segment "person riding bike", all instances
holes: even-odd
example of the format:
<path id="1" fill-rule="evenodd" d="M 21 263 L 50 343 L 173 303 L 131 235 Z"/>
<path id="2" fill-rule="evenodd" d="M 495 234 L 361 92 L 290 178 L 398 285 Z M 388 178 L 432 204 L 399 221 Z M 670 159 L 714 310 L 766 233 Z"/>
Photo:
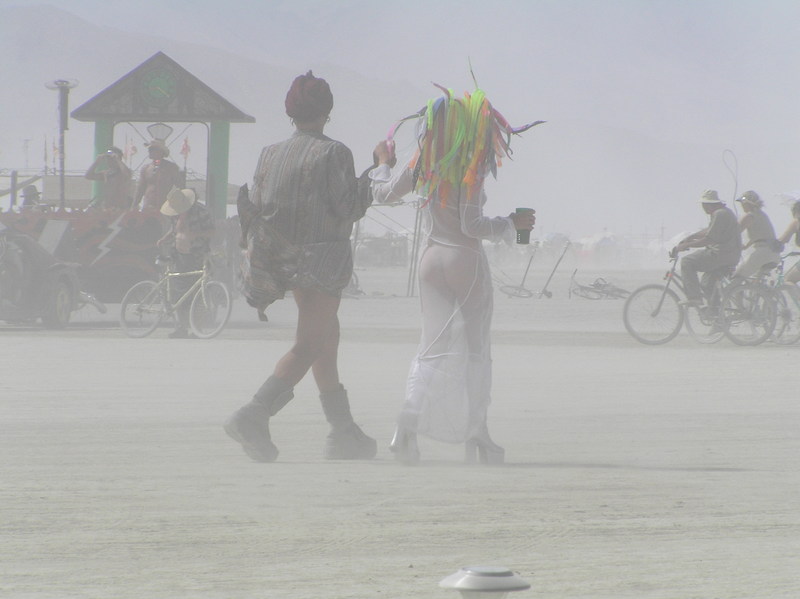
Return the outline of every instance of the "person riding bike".
<path id="1" fill-rule="evenodd" d="M 718 280 L 729 270 L 736 266 L 741 256 L 742 247 L 740 227 L 735 214 L 719 199 L 718 193 L 714 190 L 706 190 L 699 199 L 705 213 L 710 216 L 709 227 L 696 232 L 679 242 L 672 251 L 672 256 L 691 248 L 702 248 L 683 257 L 680 264 L 684 288 L 687 298 L 685 304 L 691 306 L 702 306 L 704 296 L 710 306 L 719 298 L 713 298 L 713 290 Z M 698 276 L 700 272 L 704 273 L 701 282 Z"/>
<path id="2" fill-rule="evenodd" d="M 743 249 L 753 248 L 748 255 L 739 265 L 734 273 L 734 277 L 747 278 L 758 274 L 761 269 L 770 265 L 775 266 L 780 262 L 780 253 L 783 248 L 783 243 L 777 240 L 773 226 L 768 216 L 763 210 L 764 202 L 754 190 L 746 192 L 735 201 L 740 202 L 745 213 L 739 221 L 741 232 L 747 232 L 748 241 Z"/>
<path id="3" fill-rule="evenodd" d="M 180 189 L 173 186 L 161 208 L 161 213 L 172 218 L 172 227 L 157 243 L 161 253 L 172 259 L 171 272 L 188 272 L 202 270 L 206 259 L 210 252 L 210 244 L 214 231 L 214 221 L 206 207 L 196 201 L 196 195 L 193 189 Z M 168 336 L 172 338 L 189 338 L 193 336 L 188 332 L 190 302 L 184 302 L 177 310 L 177 328 Z M 174 302 L 190 289 L 196 279 L 186 276 L 170 282 L 170 300 Z"/>

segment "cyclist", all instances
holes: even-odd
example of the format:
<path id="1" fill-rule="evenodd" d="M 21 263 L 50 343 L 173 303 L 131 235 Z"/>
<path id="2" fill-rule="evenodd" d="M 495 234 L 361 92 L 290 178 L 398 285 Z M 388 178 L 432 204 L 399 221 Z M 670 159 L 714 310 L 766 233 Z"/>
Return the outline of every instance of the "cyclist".
<path id="1" fill-rule="evenodd" d="M 793 202 L 791 208 L 791 212 L 793 219 L 784 232 L 778 239 L 781 243 L 788 243 L 794 236 L 794 241 L 796 246 L 800 247 L 800 200 Z M 784 280 L 790 283 L 797 284 L 800 280 L 800 261 L 786 271 Z"/>
<path id="2" fill-rule="evenodd" d="M 712 293 L 715 285 L 728 269 L 735 267 L 741 256 L 742 247 L 740 229 L 735 215 L 719 198 L 716 190 L 706 190 L 699 199 L 705 213 L 710 216 L 709 226 L 683 239 L 672 251 L 673 255 L 691 248 L 701 248 L 681 258 L 681 274 L 687 299 L 683 304 L 698 306 L 702 306 L 704 295 L 708 300 L 709 306 L 719 298 L 713 298 Z M 702 284 L 698 277 L 699 272 L 703 273 Z"/>
<path id="3" fill-rule="evenodd" d="M 747 278 L 757 274 L 762 267 L 768 264 L 778 265 L 780 258 L 780 254 L 783 244 L 777 240 L 772 223 L 767 215 L 763 210 L 764 202 L 754 190 L 746 192 L 735 201 L 740 202 L 745 213 L 739 221 L 741 231 L 747 231 L 748 241 L 743 250 L 752 246 L 753 250 L 739 265 L 734 273 L 735 277 Z"/>
<path id="4" fill-rule="evenodd" d="M 191 189 L 180 189 L 173 186 L 160 210 L 161 213 L 172 218 L 172 227 L 157 243 L 161 253 L 172 259 L 171 272 L 185 272 L 202 270 L 204 262 L 210 251 L 210 242 L 214 232 L 214 220 L 205 206 L 196 201 L 196 193 Z M 190 338 L 194 336 L 188 332 L 190 302 L 184 302 L 177 310 L 177 328 L 168 336 L 172 338 Z M 176 277 L 169 285 L 170 302 L 177 301 L 196 282 L 190 277 Z"/>

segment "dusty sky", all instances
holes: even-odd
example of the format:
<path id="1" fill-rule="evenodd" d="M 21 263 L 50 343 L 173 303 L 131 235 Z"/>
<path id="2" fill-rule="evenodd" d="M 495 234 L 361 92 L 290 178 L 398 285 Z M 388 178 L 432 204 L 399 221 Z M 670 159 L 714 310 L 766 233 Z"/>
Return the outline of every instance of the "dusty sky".
<path id="1" fill-rule="evenodd" d="M 605 230 L 632 236 L 664 229 L 665 236 L 705 224 L 695 201 L 704 188 L 717 188 L 724 199 L 733 197 L 735 181 L 722 159 L 726 150 L 732 151 L 738 165 L 737 192 L 752 188 L 762 193 L 778 230 L 788 221 L 788 211 L 777 195 L 800 187 L 795 166 L 798 162 L 795 80 L 799 57 L 800 3 L 784 0 L 450 0 L 363 1 L 263 0 L 176 0 L 164 1 L 52 0 L 48 3 L 103 28 L 113 27 L 132 34 L 215 47 L 296 73 L 311 67 L 323 74 L 332 67 L 422 91 L 409 113 L 435 92 L 431 80 L 461 91 L 473 88 L 467 65 L 470 59 L 482 89 L 513 124 L 542 119 L 549 122 L 515 142 L 515 160 L 505 165 L 490 190 L 499 214 L 517 205 L 533 205 L 539 209 L 542 229 L 582 236 Z M 354 132 L 357 124 L 339 122 L 335 133 L 361 156 L 369 149 Z M 239 159 L 231 167 L 232 183 L 248 179 L 255 163 Z M 401 113 L 367 103 L 372 114 L 384 112 L 387 129 Z M 0 148 L 0 167 L 17 152 L 12 148 Z M 0 0 L 0 8 L 37 4 L 15 0 Z M 4 120 L 13 110 L 13 99 L 3 99 Z M 257 155 L 258 146 L 242 148 L 243 155 Z M 120 64 L 120 76 L 137 63 Z"/>

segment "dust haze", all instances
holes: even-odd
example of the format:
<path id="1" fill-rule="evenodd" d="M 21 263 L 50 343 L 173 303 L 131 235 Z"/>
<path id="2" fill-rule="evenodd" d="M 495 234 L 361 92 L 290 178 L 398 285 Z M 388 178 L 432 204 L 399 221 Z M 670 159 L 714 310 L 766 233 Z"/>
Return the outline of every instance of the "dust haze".
<path id="1" fill-rule="evenodd" d="M 58 126 L 56 96 L 44 83 L 61 78 L 79 80 L 69 97 L 72 111 L 160 50 L 257 121 L 231 126 L 229 177 L 231 184 L 250 183 L 261 147 L 292 134 L 282 103 L 292 78 L 310 69 L 330 82 L 336 103 L 326 133 L 350 146 L 358 171 L 370 165 L 372 148 L 398 119 L 417 110 L 438 93 L 433 81 L 461 93 L 478 84 L 511 124 L 548 121 L 512 141 L 513 156 L 487 185 L 487 215 L 505 215 L 518 206 L 535 207 L 539 219 L 533 236 L 542 241 L 526 275 L 533 246 L 487 247 L 495 283 L 491 435 L 507 449 L 505 468 L 465 467 L 462 447 L 422 441 L 423 462 L 416 469 L 397 465 L 387 448 L 419 335 L 419 299 L 411 291 L 408 265 L 381 266 L 357 254 L 359 295 L 342 300 L 340 368 L 357 421 L 380 445 L 373 462 L 326 462 L 321 455 L 328 430 L 310 377 L 298 384 L 295 399 L 270 425 L 281 454 L 276 464 L 251 463 L 221 429 L 224 418 L 251 395 L 292 342 L 297 313 L 290 298 L 270 306 L 267 325 L 238 297 L 228 327 L 212 341 L 167 339 L 164 327 L 146 339 L 129 339 L 117 328 L 118 304 L 103 315 L 87 306 L 64 331 L 0 323 L 0 507 L 0 597 L 292 598 L 455 597 L 437 582 L 466 564 L 508 566 L 533 585 L 522 597 L 608 598 L 743 597 L 797 598 L 800 527 L 796 506 L 800 457 L 800 413 L 792 382 L 798 346 L 700 345 L 684 333 L 664 347 L 644 347 L 624 332 L 621 299 L 591 301 L 570 295 L 571 286 L 601 277 L 627 290 L 659 281 L 667 267 L 666 250 L 677 238 L 708 223 L 696 200 L 711 187 L 731 206 L 735 191 L 757 190 L 778 232 L 790 221 L 787 199 L 799 188 L 796 95 L 800 4 L 778 0 L 410 0 L 397 2 L 272 0 L 0 1 L 0 45 L 4 90 L 0 106 L 0 183 L 10 169 L 50 166 Z M 94 159 L 93 124 L 70 120 L 65 168 L 82 174 Z M 362 232 L 407 235 L 414 223 L 413 209 L 382 207 L 369 210 Z M 206 132 L 196 125 L 185 132 L 193 147 L 186 167 L 204 174 Z M 134 128 L 119 126 L 115 144 L 139 143 L 138 162 L 147 156 Z M 397 141 L 402 158 L 413 150 L 408 128 Z M 530 297 L 512 297 L 499 289 L 523 285 Z M 554 273 L 565 240 L 575 242 Z"/>

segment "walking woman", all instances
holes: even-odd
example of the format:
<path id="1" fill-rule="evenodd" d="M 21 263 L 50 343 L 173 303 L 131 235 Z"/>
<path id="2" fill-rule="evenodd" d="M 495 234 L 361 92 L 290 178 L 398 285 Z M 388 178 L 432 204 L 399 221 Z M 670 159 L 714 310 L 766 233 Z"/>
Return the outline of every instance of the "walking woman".
<path id="1" fill-rule="evenodd" d="M 427 240 L 419 264 L 419 279 L 422 316 L 422 336 L 418 352 L 411 365 L 404 402 L 390 447 L 400 461 L 411 464 L 419 461 L 418 434 L 448 443 L 465 443 L 467 462 L 503 463 L 505 450 L 491 440 L 487 423 L 491 384 L 490 330 L 493 307 L 491 275 L 481 240 L 512 239 L 516 230 L 531 230 L 535 222 L 534 213 L 512 214 L 507 217 L 490 217 L 482 214 L 486 198 L 483 185 L 485 176 L 496 171 L 500 158 L 510 152 L 508 144 L 511 134 L 521 132 L 534 125 L 512 130 L 479 89 L 457 99 L 448 91 L 443 97 L 428 102 L 427 107 L 412 117 L 419 117 L 417 136 L 419 152 L 408 166 L 391 171 L 394 160 L 391 145 L 379 143 L 375 151 L 380 166 L 371 172 L 374 199 L 382 203 L 396 201 L 415 190 L 423 203 Z"/>
<path id="2" fill-rule="evenodd" d="M 293 387 L 311 370 L 319 391 L 323 410 L 331 428 L 325 451 L 327 459 L 372 459 L 378 445 L 353 422 L 347 394 L 339 379 L 337 361 L 340 329 L 337 315 L 342 291 L 350 281 L 353 267 L 350 240 L 353 223 L 362 217 L 372 200 L 366 176 L 360 194 L 351 151 L 343 144 L 322 134 L 333 105 L 333 98 L 327 82 L 309 72 L 294 79 L 285 99 L 286 112 L 297 129 L 289 139 L 263 149 L 254 178 L 252 197 L 248 199 L 244 187 L 238 201 L 243 238 L 248 253 L 243 272 L 245 296 L 262 317 L 267 306 L 291 289 L 298 311 L 296 338 L 293 347 L 278 362 L 272 374 L 257 391 L 252 400 L 234 413 L 224 426 L 228 435 L 241 444 L 246 454 L 256 461 L 273 462 L 279 453 L 270 436 L 269 420 L 293 398 Z"/>

